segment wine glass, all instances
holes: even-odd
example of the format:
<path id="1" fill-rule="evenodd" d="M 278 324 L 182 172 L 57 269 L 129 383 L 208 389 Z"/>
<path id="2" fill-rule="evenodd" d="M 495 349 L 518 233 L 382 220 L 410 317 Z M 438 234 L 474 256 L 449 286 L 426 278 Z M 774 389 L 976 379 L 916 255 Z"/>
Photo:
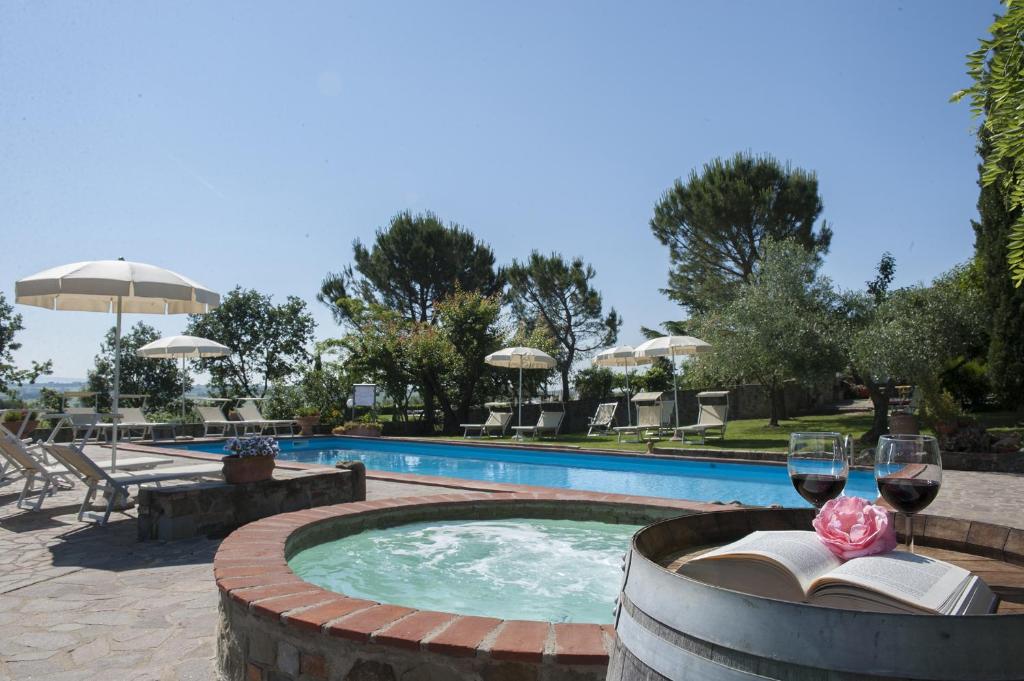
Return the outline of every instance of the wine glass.
<path id="1" fill-rule="evenodd" d="M 935 437 L 924 435 L 892 434 L 881 436 L 876 447 L 875 478 L 881 495 L 887 503 L 906 517 L 906 529 L 908 549 L 914 554 L 913 516 L 928 506 L 938 494 L 942 477 L 941 457 L 938 442 Z"/>
<path id="2" fill-rule="evenodd" d="M 828 501 L 840 495 L 845 487 L 848 478 L 849 466 L 847 454 L 840 434 L 833 432 L 793 432 L 790 437 L 787 464 L 790 477 L 794 487 L 801 497 L 819 509 Z"/>

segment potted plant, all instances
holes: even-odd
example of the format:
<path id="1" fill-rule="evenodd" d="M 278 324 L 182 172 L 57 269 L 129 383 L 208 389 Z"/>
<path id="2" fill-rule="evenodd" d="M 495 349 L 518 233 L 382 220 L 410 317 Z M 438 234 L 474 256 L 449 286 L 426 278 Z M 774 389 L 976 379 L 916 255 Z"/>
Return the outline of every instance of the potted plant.
<path id="1" fill-rule="evenodd" d="M 297 409 L 294 416 L 295 421 L 299 424 L 301 431 L 300 435 L 304 437 L 310 437 L 314 435 L 314 428 L 319 425 L 321 416 L 319 409 L 309 406 L 305 406 Z"/>
<path id="2" fill-rule="evenodd" d="M 13 433 L 17 435 L 25 419 L 29 414 L 28 410 L 18 409 L 6 411 L 3 415 L 3 426 Z M 27 437 L 31 436 L 38 426 L 38 421 L 31 417 L 22 432 L 22 437 Z"/>
<path id="3" fill-rule="evenodd" d="M 260 436 L 247 438 L 230 438 L 225 444 L 224 449 L 231 453 L 223 457 L 223 474 L 226 482 L 230 484 L 242 484 L 266 480 L 272 477 L 275 466 L 275 459 L 280 450 L 275 438 Z"/>

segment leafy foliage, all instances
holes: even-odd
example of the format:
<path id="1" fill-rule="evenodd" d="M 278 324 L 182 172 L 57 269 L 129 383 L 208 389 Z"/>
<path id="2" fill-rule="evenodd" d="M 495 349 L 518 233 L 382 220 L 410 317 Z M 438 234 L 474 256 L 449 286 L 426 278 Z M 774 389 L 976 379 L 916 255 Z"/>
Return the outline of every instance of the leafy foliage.
<path id="1" fill-rule="evenodd" d="M 121 361 L 120 394 L 133 394 L 148 395 L 147 405 L 154 410 L 170 410 L 178 408 L 183 387 L 187 391 L 192 385 L 190 377 L 183 375 L 177 362 L 140 357 L 135 353 L 141 347 L 160 338 L 158 330 L 140 321 L 121 336 Z M 98 393 L 94 401 L 101 411 L 108 411 L 112 407 L 110 394 L 113 390 L 114 384 L 116 328 L 111 328 L 107 333 L 87 378 L 87 390 Z M 175 418 L 181 418 L 178 411 Z"/>
<path id="2" fill-rule="evenodd" d="M 204 315 L 191 315 L 186 333 L 215 340 L 231 348 L 231 354 L 221 358 L 196 360 L 200 369 L 209 372 L 213 389 L 223 396 L 264 396 L 272 383 L 291 379 L 309 359 L 308 347 L 312 344 L 315 322 L 301 299 L 290 295 L 284 304 L 274 305 L 270 296 L 237 287 L 224 297 L 220 306 Z"/>
<path id="3" fill-rule="evenodd" d="M 823 221 L 816 232 L 815 224 L 823 210 L 816 174 L 782 164 L 771 156 L 756 156 L 740 153 L 727 160 L 716 159 L 704 165 L 699 175 L 695 169 L 686 182 L 678 179 L 655 206 L 650 226 L 657 239 L 669 248 L 673 265 L 665 294 L 693 313 L 700 313 L 727 302 L 735 295 L 740 285 L 752 281 L 765 239 L 783 240 L 791 239 L 811 253 L 822 254 L 828 251 L 832 235 L 831 227 Z"/>
<path id="4" fill-rule="evenodd" d="M 488 246 L 476 240 L 472 233 L 453 223 L 447 226 L 433 213 L 414 214 L 403 212 L 394 217 L 387 228 L 378 230 L 372 248 L 368 248 L 356 239 L 353 245 L 354 267 L 346 267 L 342 272 L 329 274 L 322 284 L 318 300 L 328 306 L 339 323 L 351 322 L 350 307 L 338 303 L 343 299 L 357 299 L 368 305 L 378 305 L 395 311 L 404 319 L 423 322 L 434 321 L 436 303 L 454 293 L 457 288 L 467 291 L 478 291 L 487 296 L 500 293 L 503 283 L 501 272 L 496 270 L 494 254 Z"/>
<path id="5" fill-rule="evenodd" d="M 525 263 L 514 261 L 507 271 L 512 308 L 518 319 L 543 326 L 559 346 L 555 356 L 562 381 L 563 400 L 569 396 L 569 377 L 574 363 L 579 357 L 604 346 L 614 344 L 622 321 L 613 307 L 605 316 L 601 295 L 590 283 L 597 273 L 579 257 L 567 262 L 560 254 L 554 253 L 548 257 L 534 250 Z"/>
<path id="6" fill-rule="evenodd" d="M 13 308 L 6 300 L 4 295 L 0 292 L 0 393 L 7 393 L 13 386 L 28 383 L 34 383 L 38 376 L 52 374 L 52 360 L 40 363 L 33 361 L 31 370 L 18 370 L 13 363 L 13 352 L 21 348 L 21 344 L 15 341 L 16 332 L 24 330 L 22 315 L 13 313 Z"/>
<path id="7" fill-rule="evenodd" d="M 588 367 L 575 372 L 574 383 L 578 399 L 585 400 L 605 400 L 612 396 L 612 391 L 618 383 L 616 374 L 610 369 L 603 367 Z"/>
<path id="8" fill-rule="evenodd" d="M 895 259 L 890 252 L 884 252 L 877 266 L 876 275 L 873 279 L 866 282 L 866 287 L 868 295 L 873 299 L 876 304 L 880 304 L 885 299 L 895 275 L 896 267 L 896 263 Z"/>
<path id="9" fill-rule="evenodd" d="M 778 425 L 777 396 L 784 382 L 791 379 L 809 383 L 832 376 L 844 366 L 840 302 L 829 280 L 818 273 L 818 259 L 798 242 L 766 239 L 763 260 L 754 271 L 751 281 L 740 285 L 732 303 L 693 319 L 698 335 L 712 345 L 714 352 L 699 357 L 693 369 L 707 385 L 739 381 L 753 381 L 761 384 L 772 399 L 771 425 Z"/>
<path id="10" fill-rule="evenodd" d="M 982 186 L 996 186 L 1007 212 L 1013 213 L 1014 223 L 1007 240 L 1007 259 L 1015 286 L 1019 287 L 1024 281 L 1024 215 L 1020 210 L 1024 204 L 1024 79 L 1021 75 L 1024 71 L 1024 6 L 1020 3 L 1008 2 L 1005 14 L 997 18 L 989 29 L 991 36 L 980 41 L 980 47 L 967 56 L 968 73 L 974 81 L 973 85 L 954 94 L 953 101 L 969 98 L 974 116 L 984 118 L 979 133 L 986 146 L 981 180 Z"/>

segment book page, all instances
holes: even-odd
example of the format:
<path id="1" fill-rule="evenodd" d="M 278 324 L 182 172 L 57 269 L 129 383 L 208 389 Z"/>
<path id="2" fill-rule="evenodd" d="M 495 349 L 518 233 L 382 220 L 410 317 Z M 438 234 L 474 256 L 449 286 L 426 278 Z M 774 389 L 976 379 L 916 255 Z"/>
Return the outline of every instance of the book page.
<path id="1" fill-rule="evenodd" d="M 969 572 L 957 566 L 920 555 L 899 551 L 894 551 L 881 555 L 864 557 L 851 560 L 816 580 L 811 590 L 837 582 L 849 584 L 872 590 L 889 597 L 937 612 L 963 589 L 965 580 L 970 576 Z"/>
<path id="2" fill-rule="evenodd" d="M 805 592 L 809 589 L 812 581 L 823 574 L 840 566 L 841 562 L 820 540 L 813 531 L 757 531 L 737 541 L 696 558 L 692 562 L 718 559 L 752 557 L 769 559 L 781 565 L 795 577 Z"/>

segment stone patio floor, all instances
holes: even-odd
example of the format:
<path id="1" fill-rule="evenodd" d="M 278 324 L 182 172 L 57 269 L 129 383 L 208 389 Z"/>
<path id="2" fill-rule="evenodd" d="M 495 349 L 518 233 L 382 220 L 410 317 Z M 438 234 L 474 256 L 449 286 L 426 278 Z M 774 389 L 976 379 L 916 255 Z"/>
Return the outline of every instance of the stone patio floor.
<path id="1" fill-rule="evenodd" d="M 220 541 L 202 538 L 175 542 L 136 542 L 133 512 L 115 515 L 105 529 L 75 520 L 82 493 L 79 488 L 48 497 L 40 513 L 18 511 L 12 486 L 0 489 L 0 679 L 65 681 L 107 678 L 119 681 L 175 681 L 212 679 L 218 602 L 210 563 Z M 929 512 L 1024 527 L 1024 476 L 947 471 L 942 490 Z M 369 479 L 367 490 L 370 499 L 410 495 L 443 494 L 450 489 Z"/>

